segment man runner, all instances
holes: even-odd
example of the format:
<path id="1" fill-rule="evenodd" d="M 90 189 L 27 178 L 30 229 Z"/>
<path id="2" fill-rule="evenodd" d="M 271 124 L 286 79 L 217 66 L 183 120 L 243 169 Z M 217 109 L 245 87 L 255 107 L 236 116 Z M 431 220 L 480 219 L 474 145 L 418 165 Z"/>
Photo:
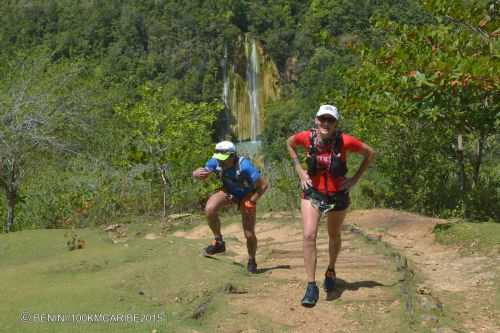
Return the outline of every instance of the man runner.
<path id="1" fill-rule="evenodd" d="M 206 179 L 210 174 L 214 174 L 220 178 L 222 186 L 218 191 L 211 195 L 206 204 L 205 211 L 210 229 L 214 235 L 214 242 L 203 250 L 208 255 L 225 252 L 226 248 L 221 231 L 218 213 L 221 208 L 233 204 L 237 204 L 241 214 L 244 233 L 246 240 L 248 253 L 249 257 L 247 267 L 248 273 L 257 273 L 257 264 L 255 259 L 257 247 L 257 239 L 255 234 L 256 212 L 256 204 L 259 199 L 267 189 L 267 183 L 256 168 L 249 159 L 237 156 L 235 145 L 229 141 L 223 141 L 216 144 L 214 156 L 206 162 L 205 167 L 201 167 L 193 171 L 193 177 L 199 179 Z"/>

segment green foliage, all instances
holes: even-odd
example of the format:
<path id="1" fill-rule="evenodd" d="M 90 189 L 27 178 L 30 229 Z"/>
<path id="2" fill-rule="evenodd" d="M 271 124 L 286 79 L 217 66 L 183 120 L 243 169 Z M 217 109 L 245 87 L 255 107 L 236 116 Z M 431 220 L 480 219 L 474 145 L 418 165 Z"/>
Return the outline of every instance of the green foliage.
<path id="1" fill-rule="evenodd" d="M 303 19 L 304 13 L 307 7 L 307 2 L 303 2 L 291 0 L 280 0 L 276 1 L 262 0 L 249 2 L 248 7 L 248 14 L 249 25 L 248 29 L 261 38 L 265 43 L 266 50 L 281 71 L 285 70 L 287 59 L 293 54 L 297 52 L 297 48 L 294 42 L 297 34 L 297 27 Z"/>
<path id="2" fill-rule="evenodd" d="M 329 95 L 332 90 L 342 90 L 344 86 L 343 80 L 343 75 L 346 69 L 355 65 L 355 61 L 350 54 L 341 48 L 335 47 L 331 48 L 317 47 L 301 77 L 299 85 L 300 93 L 302 98 L 308 100 L 317 110 L 317 105 L 329 102 L 330 97 Z"/>
<path id="3" fill-rule="evenodd" d="M 484 219 L 492 216 L 499 217 L 496 205 L 500 198 L 494 188 L 500 179 L 492 161 L 499 162 L 494 153 L 498 148 L 499 117 L 498 104 L 499 90 L 498 71 L 498 8 L 488 1 L 459 2 L 427 1 L 400 3 L 387 1 L 380 4 L 312 1 L 305 19 L 303 36 L 308 36 L 306 45 L 310 47 L 308 61 L 304 65 L 296 89 L 287 89 L 292 97 L 268 108 L 270 126 L 264 133 L 267 157 L 278 159 L 284 154 L 284 139 L 295 131 L 303 130 L 319 104 L 329 102 L 339 106 L 342 116 L 342 127 L 374 147 L 377 152 L 375 171 L 377 177 L 364 184 L 361 193 L 380 205 L 445 216 L 465 216 Z M 460 161 L 457 151 L 457 136 L 462 135 L 464 143 L 464 160 Z M 304 127 L 297 130 L 297 122 Z"/>
<path id="4" fill-rule="evenodd" d="M 334 1 L 312 0 L 307 14 L 305 23 L 308 30 L 315 34 L 316 42 L 320 45 L 328 45 L 333 42 L 332 38 L 344 33 L 354 32 L 358 33 L 368 30 L 369 26 L 369 19 L 373 10 L 374 6 L 372 1 L 358 1 L 338 0 Z"/>
<path id="5" fill-rule="evenodd" d="M 265 210 L 276 211 L 294 211 L 298 210 L 300 206 L 299 195 L 299 183 L 293 166 L 287 159 L 283 159 L 280 161 L 274 161 L 265 167 L 262 173 L 268 182 L 269 188 L 259 205 Z"/>
<path id="6" fill-rule="evenodd" d="M 297 105 L 294 99 L 289 100 L 269 105 L 267 109 L 269 126 L 266 126 L 263 133 L 264 151 L 266 158 L 272 161 L 278 161 L 282 159 L 286 151 L 286 139 L 295 132 L 309 128 L 313 125 L 311 120 L 314 110 L 301 105 Z M 306 110 L 310 110 L 310 112 L 306 112 Z"/>
<path id="7" fill-rule="evenodd" d="M 125 145 L 126 149 L 121 159 L 114 162 L 120 165 L 128 165 L 132 167 L 143 166 L 143 172 L 138 172 L 137 176 L 145 177 L 153 182 L 160 182 L 158 171 L 163 164 L 167 169 L 167 175 L 170 182 L 169 189 L 169 198 L 170 204 L 176 210 L 193 205 L 194 193 L 199 194 L 200 188 L 191 184 L 191 172 L 197 167 L 203 165 L 212 150 L 212 128 L 219 112 L 223 111 L 223 105 L 215 103 L 204 103 L 196 104 L 181 102 L 175 99 L 166 101 L 162 87 L 153 88 L 147 84 L 141 88 L 139 93 L 141 100 L 131 107 L 119 106 L 115 108 L 116 115 L 127 124 L 129 134 Z"/>
<path id="8" fill-rule="evenodd" d="M 388 205 L 434 214 L 448 215 L 462 205 L 461 215 L 485 217 L 483 206 L 476 198 L 479 192 L 488 207 L 499 199 L 498 194 L 487 189 L 490 185 L 482 184 L 480 172 L 484 156 L 488 155 L 485 144 L 499 132 L 498 94 L 500 82 L 495 69 L 500 66 L 494 50 L 495 38 L 473 29 L 466 23 L 449 18 L 417 27 L 404 25 L 385 19 L 378 21 L 377 26 L 384 33 L 385 41 L 383 46 L 375 49 L 363 48 L 360 53 L 362 61 L 361 66 L 348 72 L 353 81 L 350 86 L 358 88 L 344 100 L 345 107 L 355 111 L 351 114 L 356 117 L 356 130 L 366 136 L 374 137 L 372 143 L 380 154 L 377 165 L 385 178 L 390 180 L 392 190 L 387 192 Z M 456 141 L 460 134 L 465 140 L 466 162 L 459 159 Z M 486 215 L 497 216 L 493 208 Z M 471 24 L 478 24 L 479 20 L 476 16 Z M 472 5 L 475 13 L 483 13 Z M 466 179 L 459 174 L 462 167 Z"/>
<path id="9" fill-rule="evenodd" d="M 52 62 L 44 47 L 28 55 L 21 52 L 1 65 L 0 70 L 5 80 L 0 83 L 0 187 L 5 195 L 8 209 L 6 227 L 7 232 L 14 222 L 15 206 L 22 198 L 23 194 L 19 192 L 26 176 L 38 167 L 40 162 L 52 156 L 65 157 L 76 153 L 88 132 L 90 122 L 87 112 L 96 106 L 92 90 L 85 80 L 85 67 L 77 60 Z"/>
<path id="10" fill-rule="evenodd" d="M 265 50 L 280 70 L 281 100 L 266 106 L 263 140 L 267 164 L 274 166 L 286 155 L 285 140 L 292 133 L 309 128 L 318 105 L 326 102 L 338 105 L 342 115 L 341 127 L 374 147 L 378 153 L 373 173 L 360 187 L 358 201 L 445 216 L 464 215 L 481 219 L 498 216 L 499 186 L 499 127 L 498 92 L 499 8 L 495 1 L 480 0 L 474 1 L 414 0 L 352 1 L 240 0 L 202 1 L 148 0 L 102 1 L 39 0 L 33 1 L 6 1 L 0 8 L 0 120 L 0 159 L 12 158 L 15 145 L 20 168 L 16 213 L 18 228 L 97 224 L 115 216 L 140 213 L 154 214 L 162 205 L 163 191 L 168 191 L 169 210 L 197 209 L 216 184 L 191 182 L 191 170 L 205 162 L 216 136 L 216 118 L 221 115 L 222 63 L 225 48 L 229 59 L 237 55 L 238 38 L 247 33 L 261 40 Z M 266 196 L 270 207 L 286 205 L 296 187 L 296 178 L 281 170 L 275 175 L 267 171 L 274 184 Z M 21 108 L 14 108 L 28 81 L 28 103 Z M 169 185 L 163 184 L 158 168 L 168 165 Z M 462 161 L 457 154 L 457 135 L 463 138 L 464 152 Z M 0 212 L 5 217 L 8 202 L 2 197 Z M 10 164 L 3 163 L 3 176 Z M 16 117 L 8 116 L 16 109 Z"/>

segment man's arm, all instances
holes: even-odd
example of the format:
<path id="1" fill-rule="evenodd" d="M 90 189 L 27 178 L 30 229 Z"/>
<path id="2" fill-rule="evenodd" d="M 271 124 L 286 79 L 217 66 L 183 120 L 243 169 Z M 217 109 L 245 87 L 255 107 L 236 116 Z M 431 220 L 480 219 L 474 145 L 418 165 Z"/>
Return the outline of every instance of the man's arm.
<path id="1" fill-rule="evenodd" d="M 257 179 L 255 186 L 255 191 L 251 197 L 250 196 L 250 201 L 254 202 L 254 203 L 266 192 L 268 188 L 268 184 L 266 180 L 261 176 Z"/>
<path id="2" fill-rule="evenodd" d="M 215 159 L 211 158 L 206 163 L 204 167 L 201 167 L 196 169 L 192 172 L 192 176 L 195 178 L 203 180 L 207 178 L 210 174 L 215 172 L 218 166 L 218 162 Z"/>
<path id="3" fill-rule="evenodd" d="M 204 167 L 201 167 L 196 169 L 192 172 L 192 175 L 194 178 L 203 180 L 207 178 L 207 177 L 213 172 Z"/>

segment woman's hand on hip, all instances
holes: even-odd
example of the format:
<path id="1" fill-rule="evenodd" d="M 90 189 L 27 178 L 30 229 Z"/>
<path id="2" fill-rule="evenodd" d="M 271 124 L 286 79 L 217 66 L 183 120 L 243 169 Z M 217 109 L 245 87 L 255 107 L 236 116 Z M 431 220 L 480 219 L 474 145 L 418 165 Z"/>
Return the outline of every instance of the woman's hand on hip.
<path id="1" fill-rule="evenodd" d="M 312 181 L 309 175 L 306 171 L 302 170 L 299 174 L 301 188 L 304 190 L 305 190 L 310 187 L 312 187 Z"/>

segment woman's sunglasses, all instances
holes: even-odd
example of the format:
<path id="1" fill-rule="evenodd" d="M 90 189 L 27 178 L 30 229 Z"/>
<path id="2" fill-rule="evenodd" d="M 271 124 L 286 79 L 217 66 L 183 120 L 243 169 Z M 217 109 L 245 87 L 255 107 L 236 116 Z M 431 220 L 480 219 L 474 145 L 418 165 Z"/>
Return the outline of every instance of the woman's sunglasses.
<path id="1" fill-rule="evenodd" d="M 335 123 L 336 121 L 337 120 L 333 117 L 318 117 L 318 120 L 321 122 L 326 122 Z"/>

